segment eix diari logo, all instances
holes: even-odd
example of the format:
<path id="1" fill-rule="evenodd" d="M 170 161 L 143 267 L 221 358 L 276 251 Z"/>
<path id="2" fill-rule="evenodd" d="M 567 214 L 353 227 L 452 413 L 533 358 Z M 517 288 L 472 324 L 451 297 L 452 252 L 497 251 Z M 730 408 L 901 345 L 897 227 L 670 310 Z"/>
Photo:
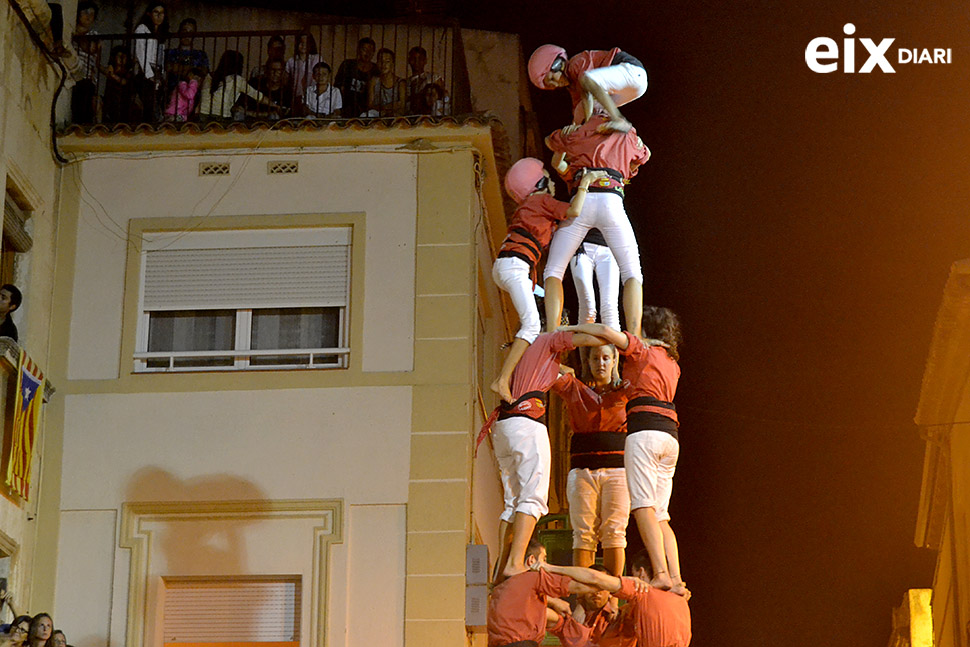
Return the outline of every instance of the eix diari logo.
<path id="1" fill-rule="evenodd" d="M 812 71 L 818 73 L 829 73 L 839 71 L 839 58 L 841 58 L 843 73 L 872 73 L 876 68 L 885 73 L 896 73 L 890 61 L 890 49 L 896 38 L 884 38 L 877 43 L 871 38 L 858 38 L 867 57 L 860 68 L 856 69 L 856 38 L 843 38 L 841 52 L 837 40 L 827 37 L 816 37 L 809 42 L 805 51 L 805 62 Z M 914 64 L 950 64 L 952 60 L 951 48 L 896 48 L 896 61 L 897 65 Z M 843 28 L 844 34 L 848 36 L 855 34 L 856 28 L 853 23 L 846 23 Z"/>

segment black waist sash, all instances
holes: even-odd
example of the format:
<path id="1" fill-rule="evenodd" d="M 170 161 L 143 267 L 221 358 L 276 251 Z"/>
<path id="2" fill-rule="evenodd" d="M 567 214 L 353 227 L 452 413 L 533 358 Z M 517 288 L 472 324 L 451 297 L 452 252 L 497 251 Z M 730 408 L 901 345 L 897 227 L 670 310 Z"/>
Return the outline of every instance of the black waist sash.
<path id="1" fill-rule="evenodd" d="M 654 430 L 666 432 L 678 439 L 678 430 L 679 424 L 676 419 L 676 408 L 673 403 L 664 401 L 648 396 L 641 396 L 627 401 L 627 419 L 628 435 L 641 431 Z M 673 416 L 662 414 L 664 410 L 672 412 Z M 647 407 L 648 410 L 634 411 L 639 407 Z"/>
<path id="2" fill-rule="evenodd" d="M 623 467 L 623 453 L 626 435 L 622 432 L 600 432 L 574 433 L 570 441 L 570 469 L 598 469 L 618 467 Z"/>
<path id="3" fill-rule="evenodd" d="M 504 401 L 501 402 L 497 420 L 504 420 L 515 417 L 526 417 L 535 420 L 541 419 L 545 413 L 545 404 L 543 400 L 545 393 L 542 391 L 532 391 L 524 394 L 510 404 Z M 533 399 L 538 399 L 541 406 L 536 407 L 530 405 L 528 401 Z"/>

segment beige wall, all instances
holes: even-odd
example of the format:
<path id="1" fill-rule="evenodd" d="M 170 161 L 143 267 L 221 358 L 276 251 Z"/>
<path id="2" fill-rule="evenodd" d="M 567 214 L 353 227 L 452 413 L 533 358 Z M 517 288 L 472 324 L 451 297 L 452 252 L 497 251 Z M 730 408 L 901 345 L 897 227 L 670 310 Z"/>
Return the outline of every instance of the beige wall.
<path id="1" fill-rule="evenodd" d="M 50 368 L 50 330 L 55 241 L 57 230 L 56 168 L 51 149 L 50 108 L 60 75 L 32 42 L 25 28 L 8 3 L 0 3 L 0 170 L 5 186 L 22 208 L 32 212 L 28 223 L 34 242 L 32 252 L 17 259 L 15 279 L 24 293 L 24 303 L 13 318 L 19 329 L 20 342 L 48 375 Z M 10 540 L 15 551 L 11 576 L 11 588 L 21 608 L 35 609 L 36 572 L 45 568 L 45 556 L 54 554 L 57 539 L 38 532 L 38 524 L 27 521 L 28 513 L 32 516 L 43 508 L 45 493 L 41 485 L 41 473 L 49 461 L 57 462 L 57 450 L 50 450 L 46 425 L 42 424 L 36 447 L 35 471 L 30 502 L 22 505 L 0 497 L 0 531 Z M 52 416 L 48 409 L 41 421 L 48 422 Z"/>
<path id="2" fill-rule="evenodd" d="M 409 371 L 413 364 L 415 196 L 416 161 L 413 155 L 385 153 L 327 153 L 299 155 L 300 173 L 291 175 L 267 176 L 268 161 L 295 158 L 292 150 L 274 153 L 238 154 L 103 158 L 72 165 L 65 172 L 66 188 L 79 194 L 68 371 L 69 379 L 111 379 L 119 377 L 119 366 L 131 364 L 120 357 L 128 222 L 134 218 L 191 217 L 201 224 L 207 217 L 252 215 L 335 214 L 362 212 L 366 214 L 363 371 Z M 199 162 L 228 161 L 232 165 L 230 177 L 199 177 Z"/>
<path id="3" fill-rule="evenodd" d="M 471 91 L 472 110 L 477 111 L 491 111 L 497 115 L 505 127 L 509 138 L 512 160 L 518 160 L 522 155 L 522 128 L 520 112 L 522 86 L 521 71 L 524 67 L 519 36 L 515 34 L 469 29 L 462 29 L 462 37 Z"/>
<path id="4" fill-rule="evenodd" d="M 65 316 L 60 345 L 65 386 L 57 428 L 63 435 L 63 469 L 56 480 L 62 520 L 55 603 L 65 627 L 74 622 L 91 642 L 119 644 L 132 632 L 133 601 L 148 600 L 143 629 L 152 637 L 157 623 L 149 601 L 164 567 L 191 572 L 190 554 L 136 558 L 127 535 L 133 508 L 151 510 L 156 501 L 184 501 L 180 506 L 207 506 L 245 498 L 271 507 L 318 498 L 339 502 L 345 514 L 341 537 L 328 547 L 327 645 L 458 645 L 467 643 L 464 624 L 464 549 L 481 534 L 472 522 L 472 438 L 481 416 L 476 384 L 481 363 L 505 333 L 477 334 L 475 328 L 500 325 L 504 313 L 497 299 L 484 320 L 475 315 L 481 301 L 496 300 L 498 293 L 478 294 L 483 282 L 475 260 L 488 257 L 494 219 L 504 224 L 504 214 L 482 213 L 482 204 L 501 204 L 488 127 L 468 128 L 469 140 L 457 142 L 454 126 L 419 133 L 442 137 L 443 152 L 418 154 L 393 151 L 404 141 L 362 150 L 351 143 L 338 150 L 295 148 L 250 154 L 219 152 L 132 154 L 120 151 L 74 165 L 63 175 L 65 226 L 57 295 Z M 287 218 L 340 218 L 343 213 L 366 234 L 363 263 L 353 270 L 362 287 L 352 295 L 352 327 L 359 324 L 358 366 L 336 371 L 285 371 L 182 375 L 130 375 L 130 361 L 123 357 L 131 267 L 125 243 L 111 231 L 136 223 L 191 217 L 229 218 L 263 213 Z M 303 572 L 309 558 L 305 550 L 285 563 L 256 551 L 281 529 L 247 524 L 247 560 L 235 562 L 237 570 Z M 230 160 L 234 169 L 229 179 L 198 178 L 199 161 Z M 300 175 L 267 178 L 266 160 L 299 158 Z M 83 573 L 97 580 L 90 588 L 71 568 L 85 554 L 98 564 Z M 497 481 L 482 505 L 493 508 Z M 381 595 L 374 596 L 371 582 L 383 582 Z M 304 644 L 315 644 L 309 627 Z M 497 518 L 498 508 L 481 512 Z"/>

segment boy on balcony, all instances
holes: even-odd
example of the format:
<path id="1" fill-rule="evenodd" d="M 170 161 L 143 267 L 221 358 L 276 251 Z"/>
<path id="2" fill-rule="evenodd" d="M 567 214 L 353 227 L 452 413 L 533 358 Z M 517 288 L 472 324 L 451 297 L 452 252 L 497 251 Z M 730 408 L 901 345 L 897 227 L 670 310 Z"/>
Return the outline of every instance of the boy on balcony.
<path id="1" fill-rule="evenodd" d="M 10 314 L 18 308 L 22 301 L 22 295 L 19 289 L 15 286 L 11 284 L 5 284 L 0 287 L 0 316 L 2 316 L 2 321 L 0 321 L 0 337 L 8 337 L 16 341 L 18 340 L 18 331 L 16 326 L 13 322 Z"/>

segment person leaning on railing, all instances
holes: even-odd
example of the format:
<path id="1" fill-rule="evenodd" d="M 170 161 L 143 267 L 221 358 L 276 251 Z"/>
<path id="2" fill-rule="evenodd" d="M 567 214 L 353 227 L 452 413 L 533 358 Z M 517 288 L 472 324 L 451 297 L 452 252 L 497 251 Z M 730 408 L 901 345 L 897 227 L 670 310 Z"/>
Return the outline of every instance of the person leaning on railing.
<path id="1" fill-rule="evenodd" d="M 234 118 L 234 107 L 243 95 L 247 96 L 272 109 L 281 109 L 271 99 L 248 84 L 242 74 L 245 65 L 243 55 L 236 50 L 225 50 L 214 73 L 206 78 L 201 88 L 199 102 L 199 110 L 201 121 L 214 120 L 230 120 Z M 241 110 L 235 112 L 241 115 Z"/>
<path id="2" fill-rule="evenodd" d="M 144 110 L 144 121 L 149 122 L 157 121 L 161 116 L 160 100 L 162 95 L 159 90 L 164 79 L 164 43 L 169 33 L 169 24 L 166 5 L 161 2 L 150 2 L 141 20 L 133 32 L 137 35 L 142 34 L 151 34 L 152 38 L 141 38 L 134 41 L 134 56 L 140 68 L 140 94 Z"/>

